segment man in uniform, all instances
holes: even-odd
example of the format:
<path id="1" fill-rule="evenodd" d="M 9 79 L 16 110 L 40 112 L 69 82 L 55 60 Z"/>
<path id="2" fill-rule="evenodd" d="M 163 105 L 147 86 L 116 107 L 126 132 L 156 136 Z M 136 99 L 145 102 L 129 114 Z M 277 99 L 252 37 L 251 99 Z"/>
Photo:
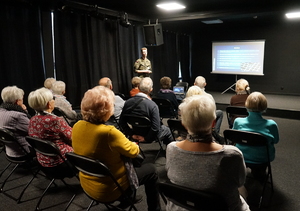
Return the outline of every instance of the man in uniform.
<path id="1" fill-rule="evenodd" d="M 149 59 L 147 59 L 147 48 L 143 47 L 142 49 L 141 47 L 141 51 L 142 57 L 138 59 L 137 59 L 134 65 L 134 69 L 136 73 L 137 73 L 139 77 L 149 77 L 149 76 L 152 72 L 151 63 Z"/>

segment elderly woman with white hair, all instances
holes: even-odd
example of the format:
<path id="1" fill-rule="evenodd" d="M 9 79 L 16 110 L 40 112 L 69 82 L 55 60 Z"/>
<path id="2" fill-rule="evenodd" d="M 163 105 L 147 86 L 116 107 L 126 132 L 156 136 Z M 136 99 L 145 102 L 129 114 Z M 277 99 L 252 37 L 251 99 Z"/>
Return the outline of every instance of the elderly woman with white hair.
<path id="1" fill-rule="evenodd" d="M 236 95 L 232 96 L 230 100 L 230 105 L 233 106 L 245 106 L 245 102 L 250 93 L 250 89 L 248 81 L 242 78 L 243 79 L 239 79 L 236 83 L 235 89 Z"/>
<path id="2" fill-rule="evenodd" d="M 0 127 L 10 130 L 13 133 L 17 140 L 24 148 L 28 153 L 34 153 L 34 151 L 26 140 L 25 138 L 28 134 L 28 129 L 29 123 L 31 116 L 28 114 L 27 109 L 23 102 L 24 91 L 16 86 L 8 86 L 2 89 L 1 96 L 3 102 L 0 106 Z M 16 159 L 26 156 L 25 152 L 22 151 L 18 145 L 6 145 L 6 152 L 7 156 L 12 157 Z"/>
<path id="3" fill-rule="evenodd" d="M 66 86 L 65 82 L 61 81 L 55 81 L 52 85 L 51 89 L 54 95 L 55 99 L 55 106 L 59 108 L 66 114 L 69 124 L 72 125 L 81 118 L 81 115 L 74 110 L 73 109 L 71 104 L 66 98 L 64 95 L 65 94 Z"/>
<path id="4" fill-rule="evenodd" d="M 187 138 L 183 141 L 170 143 L 167 147 L 166 158 L 166 165 L 167 175 L 171 182 L 183 186 L 194 189 L 215 193 L 223 197 L 227 202 L 230 211 L 246 211 L 250 210 L 248 205 L 240 194 L 238 188 L 244 185 L 246 174 L 246 170 L 243 156 L 240 150 L 234 146 L 228 145 L 221 145 L 215 142 L 212 135 L 212 127 L 214 126 L 216 117 L 215 108 L 216 110 L 215 102 L 209 97 L 205 95 L 196 95 L 185 99 L 179 107 L 181 111 L 182 123 L 188 132 Z M 166 211 L 181 210 L 187 210 L 180 207 L 169 201 L 166 207 Z"/>
<path id="5" fill-rule="evenodd" d="M 63 119 L 51 113 L 54 109 L 55 105 L 55 101 L 52 92 L 48 89 L 44 87 L 31 92 L 28 97 L 28 102 L 30 107 L 36 111 L 36 115 L 30 119 L 29 128 L 28 132 L 29 136 L 34 137 L 53 142 L 57 146 L 61 153 L 64 158 L 67 152 L 71 152 L 74 150 L 71 146 L 72 140 L 71 142 L 72 129 Z M 65 167 L 66 165 L 62 159 L 58 157 L 52 157 L 43 155 L 36 151 L 38 161 L 43 167 L 50 168 L 54 171 L 62 171 L 70 169 Z M 65 171 L 66 175 L 72 176 L 74 174 L 71 172 L 66 172 Z"/>
<path id="6" fill-rule="evenodd" d="M 258 92 L 252 92 L 247 98 L 245 105 L 249 114 L 246 118 L 236 118 L 234 122 L 233 129 L 254 132 L 259 133 L 267 137 L 269 144 L 269 149 L 270 161 L 273 161 L 275 158 L 275 149 L 274 144 L 277 144 L 279 141 L 279 136 L 278 127 L 275 121 L 271 119 L 263 119 L 262 114 L 267 110 L 267 99 L 262 93 Z M 268 159 L 265 147 L 261 147 L 244 145 L 237 144 L 236 146 L 242 151 L 245 159 L 246 163 L 256 164 L 267 163 Z M 251 172 L 254 177 L 262 181 L 264 181 L 266 174 L 266 170 L 267 166 L 263 166 L 259 168 L 257 166 L 252 168 L 250 166 Z"/>

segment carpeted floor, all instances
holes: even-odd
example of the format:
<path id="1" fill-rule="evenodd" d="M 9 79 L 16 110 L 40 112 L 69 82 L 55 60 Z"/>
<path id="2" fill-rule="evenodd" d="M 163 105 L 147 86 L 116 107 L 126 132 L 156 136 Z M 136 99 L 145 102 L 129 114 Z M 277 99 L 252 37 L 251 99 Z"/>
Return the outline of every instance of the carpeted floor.
<path id="1" fill-rule="evenodd" d="M 282 118 L 273 118 L 278 124 L 280 132 L 280 141 L 276 147 L 276 156 L 275 160 L 272 164 L 274 187 L 274 195 L 270 194 L 269 187 L 265 196 L 263 211 L 295 211 L 300 210 L 300 201 L 298 197 L 298 191 L 300 188 L 298 181 L 298 175 L 300 175 L 300 169 L 297 164 L 300 159 L 300 155 L 299 151 L 300 147 L 300 121 Z M 15 199 L 30 177 L 23 169 L 19 169 L 7 183 L 4 188 L 4 192 L 0 194 L 0 211 L 22 211 L 24 210 L 31 211 L 35 210 L 35 206 L 40 195 L 49 182 L 43 177 L 36 178 L 26 191 L 22 199 L 21 203 L 17 204 Z M 40 207 L 42 210 L 55 211 L 63 210 L 68 201 L 73 195 L 59 180 L 56 187 L 51 188 L 51 191 L 44 198 Z M 259 195 L 260 185 L 250 180 L 248 184 L 249 197 L 248 198 L 252 211 L 258 210 L 256 205 L 258 201 L 257 195 Z M 90 201 L 84 193 L 80 192 L 68 210 L 85 210 Z M 145 162 L 153 162 L 155 154 L 159 148 L 158 143 L 152 144 L 144 144 L 142 147 L 148 156 Z M 166 173 L 164 168 L 165 160 L 162 154 L 155 163 L 160 177 L 162 181 L 166 179 Z M 144 192 L 144 188 L 140 187 L 137 193 L 144 196 L 144 200 L 135 206 L 141 211 L 147 210 L 146 199 Z M 0 172 L 7 163 L 3 152 L 0 155 Z M 79 182 L 75 179 L 68 179 L 67 182 L 80 189 Z M 225 111 L 221 131 L 228 128 Z M 91 210 L 107 210 L 102 204 L 93 206 Z M 7 174 L 6 172 L 0 179 L 1 184 Z M 162 207 L 165 207 L 162 200 Z"/>

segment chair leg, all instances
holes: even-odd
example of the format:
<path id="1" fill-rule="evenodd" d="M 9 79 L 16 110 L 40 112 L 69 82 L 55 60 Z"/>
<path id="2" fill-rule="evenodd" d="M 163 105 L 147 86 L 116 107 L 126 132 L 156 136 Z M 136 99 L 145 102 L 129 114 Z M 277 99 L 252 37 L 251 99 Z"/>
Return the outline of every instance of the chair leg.
<path id="1" fill-rule="evenodd" d="M 5 168 L 0 174 L 0 178 L 4 172 L 9 168 L 12 163 L 10 161 L 9 163 Z"/>
<path id="2" fill-rule="evenodd" d="M 50 183 L 49 183 L 47 187 L 44 191 L 38 202 L 36 206 L 36 209 L 34 210 L 40 210 L 39 207 L 40 204 L 44 196 L 52 184 L 53 182 L 54 184 L 55 179 L 53 178 Z"/>
<path id="3" fill-rule="evenodd" d="M 6 182 L 8 180 L 15 170 L 19 165 L 20 164 L 16 164 L 14 168 L 13 169 L 6 178 L 3 182 L 0 189 L 0 192 L 3 192 L 3 189 Z"/>
<path id="4" fill-rule="evenodd" d="M 156 161 L 159 155 L 162 151 L 164 151 L 163 147 L 159 139 L 158 142 L 160 146 L 159 152 L 157 154 L 155 158 L 155 162 Z"/>
<path id="5" fill-rule="evenodd" d="M 33 175 L 33 176 L 22 191 L 19 196 L 17 200 L 17 204 L 20 203 L 22 197 L 25 191 L 31 183 L 36 176 L 40 170 L 37 170 Z"/>
<path id="6" fill-rule="evenodd" d="M 76 194 L 74 194 L 68 203 L 65 209 L 65 211 L 67 211 L 69 207 L 72 203 L 76 196 Z"/>
<path id="7" fill-rule="evenodd" d="M 86 211 L 89 211 L 95 201 L 93 200 L 92 200 L 88 207 Z"/>

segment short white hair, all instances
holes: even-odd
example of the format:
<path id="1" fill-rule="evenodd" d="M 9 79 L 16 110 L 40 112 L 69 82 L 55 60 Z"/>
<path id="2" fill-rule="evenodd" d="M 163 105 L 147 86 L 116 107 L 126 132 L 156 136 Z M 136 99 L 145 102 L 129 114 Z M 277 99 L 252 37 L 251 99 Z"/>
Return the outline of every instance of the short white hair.
<path id="1" fill-rule="evenodd" d="M 3 102 L 8 103 L 14 103 L 18 100 L 22 100 L 24 96 L 24 91 L 16 86 L 8 86 L 4 88 L 3 88 L 1 93 L 1 97 L 3 101 Z"/>
<path id="2" fill-rule="evenodd" d="M 50 89 L 51 89 L 52 85 L 56 80 L 55 78 L 51 77 L 49 78 L 47 78 L 44 82 L 44 87 Z"/>
<path id="3" fill-rule="evenodd" d="M 53 99 L 53 95 L 51 91 L 48 89 L 44 87 L 42 88 L 41 88 L 31 92 L 28 97 L 28 103 L 31 108 L 35 110 L 40 112 L 46 110 L 48 102 L 52 100 Z"/>
<path id="4" fill-rule="evenodd" d="M 206 83 L 206 79 L 204 77 L 200 76 L 196 77 L 194 84 L 198 86 L 202 89 L 205 87 Z"/>
<path id="5" fill-rule="evenodd" d="M 145 77 L 144 79 L 143 77 L 139 85 L 139 90 L 144 93 L 149 94 L 151 91 L 153 86 L 153 82 L 151 78 L 149 77 Z"/>
<path id="6" fill-rule="evenodd" d="M 55 81 L 52 85 L 51 90 L 52 90 L 54 94 L 61 95 L 63 95 L 65 91 L 66 87 L 66 84 L 62 81 Z"/>
<path id="7" fill-rule="evenodd" d="M 179 108 L 181 113 L 182 123 L 186 128 L 191 135 L 196 134 L 209 132 L 211 130 L 213 121 L 216 119 L 216 109 L 215 102 L 209 97 L 205 95 L 195 95 L 185 99 L 180 105 Z"/>
<path id="8" fill-rule="evenodd" d="M 187 92 L 185 97 L 189 97 L 195 95 L 201 95 L 203 93 L 201 89 L 201 88 L 196 85 L 189 87 L 188 91 Z"/>

